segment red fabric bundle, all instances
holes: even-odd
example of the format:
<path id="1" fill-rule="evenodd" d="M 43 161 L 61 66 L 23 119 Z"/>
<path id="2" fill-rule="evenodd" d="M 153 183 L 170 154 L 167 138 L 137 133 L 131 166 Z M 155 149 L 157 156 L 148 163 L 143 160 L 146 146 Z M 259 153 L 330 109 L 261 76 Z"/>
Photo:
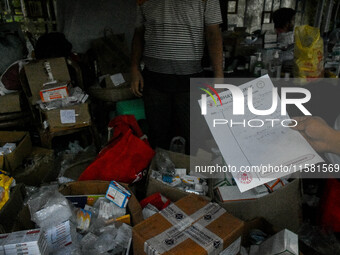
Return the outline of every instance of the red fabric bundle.
<path id="1" fill-rule="evenodd" d="M 109 181 L 113 180 L 126 183 L 131 183 L 139 178 L 143 171 L 149 164 L 155 153 L 146 139 L 142 140 L 141 138 L 143 134 L 134 116 L 132 115 L 121 115 L 112 120 L 108 125 L 114 129 L 113 136 L 109 143 L 99 154 L 94 162 L 83 172 L 79 178 L 79 181 L 88 180 L 104 180 Z"/>
<path id="2" fill-rule="evenodd" d="M 321 205 L 321 211 L 322 209 L 321 218 L 321 225 L 326 227 L 330 229 L 335 232 L 340 232 L 340 196 L 339 198 L 340 190 L 340 182 L 336 179 L 329 179 L 326 184 L 326 188 L 323 197 Z"/>
<path id="3" fill-rule="evenodd" d="M 144 199 L 140 202 L 141 207 L 144 209 L 148 204 L 152 204 L 154 206 L 159 210 L 163 210 L 165 208 L 169 205 L 170 205 L 171 201 L 165 197 L 160 193 L 156 193 Z"/>

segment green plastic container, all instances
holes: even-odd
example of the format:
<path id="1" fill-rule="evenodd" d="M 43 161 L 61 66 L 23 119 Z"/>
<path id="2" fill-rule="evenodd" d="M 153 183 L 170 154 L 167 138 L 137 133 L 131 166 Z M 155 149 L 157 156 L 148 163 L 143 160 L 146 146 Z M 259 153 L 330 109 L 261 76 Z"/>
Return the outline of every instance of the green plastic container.
<path id="1" fill-rule="evenodd" d="M 137 120 L 144 119 L 146 119 L 145 115 L 144 104 L 142 99 L 135 99 L 133 100 L 129 100 L 121 101 L 116 103 L 116 107 L 117 115 L 134 115 Z"/>

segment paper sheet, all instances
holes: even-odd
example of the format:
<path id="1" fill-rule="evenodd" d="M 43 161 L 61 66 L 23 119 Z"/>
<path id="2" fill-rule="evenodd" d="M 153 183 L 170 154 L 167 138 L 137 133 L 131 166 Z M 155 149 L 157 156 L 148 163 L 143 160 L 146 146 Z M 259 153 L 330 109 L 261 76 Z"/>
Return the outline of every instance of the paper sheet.
<path id="1" fill-rule="evenodd" d="M 110 76 L 112 82 L 115 86 L 119 86 L 121 84 L 125 83 L 125 80 L 122 74 L 123 73 L 118 73 Z"/>
<path id="2" fill-rule="evenodd" d="M 277 109 L 273 114 L 265 116 L 255 115 L 248 110 L 247 103 L 247 88 L 253 87 L 253 104 L 255 109 L 262 110 L 270 109 L 272 105 L 272 91 L 274 86 L 268 76 L 266 75 L 238 87 L 244 91 L 245 103 L 245 110 L 244 115 L 233 115 L 233 99 L 229 90 L 219 93 L 222 100 L 222 106 L 214 107 L 207 107 L 207 114 L 204 116 L 215 140 L 227 164 L 237 170 L 237 172 L 232 172 L 234 178 L 241 192 L 243 192 L 273 180 L 290 174 L 290 172 L 270 172 L 263 173 L 239 171 L 242 169 L 249 169 L 250 166 L 285 166 L 284 170 L 291 169 L 301 169 L 306 164 L 314 164 L 324 161 L 314 150 L 302 136 L 299 132 L 295 131 L 288 127 L 283 127 L 280 121 L 266 121 L 269 119 L 275 119 L 286 120 L 291 118 L 287 115 L 281 116 L 280 98 L 278 98 L 278 105 Z M 261 127 L 249 127 L 248 121 L 253 119 L 262 120 L 265 124 Z M 214 119 L 221 119 L 228 120 L 230 123 L 223 125 L 216 125 L 213 128 Z M 252 121 L 250 125 L 257 126 L 261 126 L 260 121 Z M 243 123 L 245 120 L 245 128 L 242 124 L 230 126 L 231 119 L 235 123 Z M 283 124 L 288 125 L 290 121 L 287 121 Z"/>
<path id="3" fill-rule="evenodd" d="M 76 117 L 75 110 L 73 109 L 69 110 L 60 110 L 60 115 L 61 123 L 63 124 L 67 124 L 76 123 Z"/>

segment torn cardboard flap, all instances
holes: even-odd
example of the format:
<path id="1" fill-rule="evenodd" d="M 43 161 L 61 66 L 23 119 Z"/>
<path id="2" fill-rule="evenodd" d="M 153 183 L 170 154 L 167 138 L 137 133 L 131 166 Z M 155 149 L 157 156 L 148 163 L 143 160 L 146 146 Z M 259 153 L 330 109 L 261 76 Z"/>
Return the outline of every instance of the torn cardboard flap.
<path id="1" fill-rule="evenodd" d="M 4 155 L 0 155 L 0 169 L 2 169 L 8 171 L 12 173 L 17 167 L 21 165 L 24 158 L 28 156 L 31 152 L 32 148 L 32 142 L 31 144 L 30 134 L 27 132 L 18 132 L 12 131 L 14 132 L 6 131 L 0 131 L 0 146 L 1 146 L 7 143 L 15 143 L 16 147 L 12 153 Z"/>
<path id="2" fill-rule="evenodd" d="M 50 82 L 50 79 L 48 73 L 45 68 L 45 62 L 48 61 L 54 79 L 59 82 L 66 82 L 70 81 L 70 77 L 67 66 L 65 58 L 53 58 L 49 59 L 41 60 L 32 62 L 24 66 L 25 71 L 28 82 L 32 95 L 30 99 L 31 104 L 36 104 L 37 101 L 40 100 L 40 92 L 43 88 L 46 83 Z"/>
<path id="3" fill-rule="evenodd" d="M 229 214 L 222 208 L 215 203 L 211 203 L 203 198 L 195 195 L 189 195 L 184 198 L 171 205 L 159 213 L 152 216 L 143 222 L 133 228 L 134 254 L 215 254 L 220 252 L 234 242 L 241 236 L 243 229 L 243 222 Z"/>

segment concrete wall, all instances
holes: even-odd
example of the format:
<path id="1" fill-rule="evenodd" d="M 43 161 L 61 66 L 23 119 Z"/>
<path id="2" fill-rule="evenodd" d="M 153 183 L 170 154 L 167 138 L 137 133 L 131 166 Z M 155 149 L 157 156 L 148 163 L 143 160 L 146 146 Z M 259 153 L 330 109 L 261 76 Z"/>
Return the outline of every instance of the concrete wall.
<path id="1" fill-rule="evenodd" d="M 72 43 L 74 52 L 84 53 L 90 48 L 90 44 L 92 40 L 103 36 L 103 32 L 105 28 L 111 28 L 114 33 L 125 33 L 126 39 L 130 46 L 133 34 L 136 11 L 136 0 L 57 0 L 57 13 L 58 31 L 63 32 L 68 40 Z"/>

